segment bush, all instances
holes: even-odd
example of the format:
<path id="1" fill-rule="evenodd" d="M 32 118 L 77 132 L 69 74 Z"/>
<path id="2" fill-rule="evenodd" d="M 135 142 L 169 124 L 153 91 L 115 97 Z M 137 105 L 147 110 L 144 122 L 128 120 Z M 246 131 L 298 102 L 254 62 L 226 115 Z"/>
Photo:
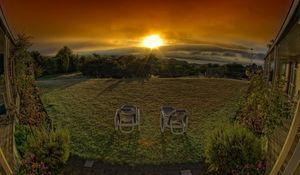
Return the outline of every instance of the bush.
<path id="1" fill-rule="evenodd" d="M 251 74 L 250 84 L 247 95 L 245 100 L 241 106 L 241 108 L 237 114 L 237 118 L 241 124 L 249 129 L 254 133 L 258 135 L 271 135 L 274 129 L 282 124 L 283 119 L 290 118 L 292 115 L 292 109 L 293 105 L 286 96 L 283 91 L 282 83 L 278 82 L 272 86 L 268 84 L 266 80 L 263 76 L 263 71 L 259 71 L 252 75 Z"/>
<path id="2" fill-rule="evenodd" d="M 70 141 L 68 132 L 61 130 L 53 131 L 49 132 L 43 129 L 42 130 L 34 129 L 32 135 L 28 138 L 28 142 L 25 148 L 26 152 L 23 158 L 22 164 L 20 170 L 20 174 L 43 174 L 46 172 L 51 172 L 51 174 L 58 174 L 65 163 L 68 159 L 69 155 L 69 143 Z"/>
<path id="3" fill-rule="evenodd" d="M 21 162 L 21 166 L 19 170 L 18 175 L 49 175 L 53 174 L 49 171 L 49 168 L 44 162 L 39 160 L 33 153 L 27 153 L 24 158 Z"/>
<path id="4" fill-rule="evenodd" d="M 32 134 L 31 128 L 29 126 L 25 125 L 16 125 L 15 134 L 15 140 L 17 149 L 21 156 L 23 157 L 25 153 L 26 149 L 26 147 L 28 139 Z"/>
<path id="5" fill-rule="evenodd" d="M 31 45 L 29 38 L 24 35 L 18 35 L 18 40 L 16 44 L 12 51 L 12 57 L 16 60 L 16 84 L 20 99 L 20 110 L 18 116 L 19 123 L 21 124 L 39 127 L 48 124 L 49 118 L 47 115 L 39 96 L 39 91 L 36 84 L 34 77 L 34 61 L 29 51 L 28 50 Z"/>
<path id="6" fill-rule="evenodd" d="M 97 56 L 96 54 L 96 58 L 85 62 L 86 63 L 82 65 L 81 70 L 82 74 L 86 76 L 92 77 L 103 78 L 149 78 L 153 73 L 156 69 L 154 64 L 156 64 L 157 58 L 155 57 L 137 58 L 134 56 L 120 56 L 119 58 L 115 58 L 107 56 Z"/>
<path id="7" fill-rule="evenodd" d="M 262 150 L 261 141 L 252 133 L 246 129 L 236 125 L 231 127 L 226 127 L 219 128 L 213 132 L 211 136 L 207 140 L 206 144 L 205 149 L 206 162 L 210 165 L 210 169 L 214 171 L 226 173 L 241 172 L 257 170 L 255 166 L 262 157 Z"/>

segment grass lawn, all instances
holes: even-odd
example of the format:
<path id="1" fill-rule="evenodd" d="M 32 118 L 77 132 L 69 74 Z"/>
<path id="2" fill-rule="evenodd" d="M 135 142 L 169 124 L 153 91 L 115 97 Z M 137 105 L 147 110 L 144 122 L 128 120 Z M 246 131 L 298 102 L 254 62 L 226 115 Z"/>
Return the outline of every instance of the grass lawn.
<path id="1" fill-rule="evenodd" d="M 39 80 L 38 84 L 42 92 L 42 99 L 48 113 L 53 120 L 56 127 L 61 128 L 66 128 L 70 131 L 71 137 L 71 150 L 72 154 L 83 158 L 96 159 L 109 163 L 118 164 L 127 164 L 132 165 L 151 164 L 195 163 L 201 161 L 203 157 L 203 147 L 206 137 L 215 128 L 229 123 L 230 119 L 234 116 L 238 108 L 238 102 L 245 92 L 248 85 L 245 81 L 218 79 L 194 78 L 158 79 L 154 78 L 144 82 L 136 80 L 96 79 L 89 79 L 76 75 L 59 76 L 49 77 Z M 187 109 L 189 114 L 189 124 L 187 134 L 183 135 L 172 135 L 168 128 L 163 135 L 160 132 L 159 121 L 159 108 L 164 105 L 171 105 L 175 107 Z M 128 135 L 115 132 L 114 127 L 114 114 L 116 109 L 126 103 L 135 104 L 141 109 L 141 130 Z"/>

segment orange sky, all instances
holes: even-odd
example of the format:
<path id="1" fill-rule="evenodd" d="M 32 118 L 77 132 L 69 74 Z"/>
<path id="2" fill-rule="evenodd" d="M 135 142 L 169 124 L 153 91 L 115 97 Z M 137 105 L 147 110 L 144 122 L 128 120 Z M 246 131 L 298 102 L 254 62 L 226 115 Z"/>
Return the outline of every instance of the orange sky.
<path id="1" fill-rule="evenodd" d="M 138 45 L 141 38 L 148 34 L 159 33 L 166 39 L 169 44 L 188 43 L 196 44 L 200 43 L 220 43 L 240 45 L 260 49 L 264 49 L 267 43 L 275 37 L 283 21 L 290 6 L 292 0 L 107 0 L 28 0 L 24 1 L 16 0 L 0 0 L 2 8 L 3 8 L 9 23 L 14 33 L 23 32 L 33 36 L 34 49 L 38 49 L 47 54 L 54 53 L 59 48 L 64 45 L 68 45 L 76 51 L 91 51 L 119 47 L 128 47 Z"/>

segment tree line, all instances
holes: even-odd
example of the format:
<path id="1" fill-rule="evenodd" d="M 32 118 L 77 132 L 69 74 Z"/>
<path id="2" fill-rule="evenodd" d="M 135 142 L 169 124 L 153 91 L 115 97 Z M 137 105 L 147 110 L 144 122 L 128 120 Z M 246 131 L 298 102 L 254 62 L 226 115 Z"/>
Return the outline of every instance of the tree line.
<path id="1" fill-rule="evenodd" d="M 88 55 L 78 55 L 73 53 L 71 49 L 65 46 L 59 50 L 55 56 L 51 57 L 43 56 L 37 51 L 32 51 L 31 55 L 34 61 L 34 70 L 36 77 L 54 74 L 77 72 L 80 72 L 87 77 L 102 78 L 149 78 L 153 76 L 164 78 L 171 77 L 196 76 L 221 77 L 240 79 L 248 78 L 246 74 L 247 70 L 255 70 L 260 67 L 254 64 L 245 66 L 241 64 L 234 63 L 222 65 L 216 64 L 201 64 L 189 63 L 186 61 L 181 61 L 174 59 L 163 59 L 156 57 L 153 53 L 145 56 L 128 55 L 116 56 L 100 55 L 96 54 Z"/>

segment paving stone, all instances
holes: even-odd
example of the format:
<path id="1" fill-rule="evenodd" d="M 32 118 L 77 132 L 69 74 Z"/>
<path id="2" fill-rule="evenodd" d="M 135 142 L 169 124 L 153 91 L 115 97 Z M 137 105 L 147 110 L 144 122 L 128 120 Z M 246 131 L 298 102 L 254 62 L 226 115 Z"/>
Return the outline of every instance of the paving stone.
<path id="1" fill-rule="evenodd" d="M 191 170 L 181 170 L 181 175 L 192 175 L 192 174 Z"/>
<path id="2" fill-rule="evenodd" d="M 84 167 L 91 168 L 93 167 L 94 163 L 94 161 L 88 160 L 86 160 L 84 166 Z"/>

